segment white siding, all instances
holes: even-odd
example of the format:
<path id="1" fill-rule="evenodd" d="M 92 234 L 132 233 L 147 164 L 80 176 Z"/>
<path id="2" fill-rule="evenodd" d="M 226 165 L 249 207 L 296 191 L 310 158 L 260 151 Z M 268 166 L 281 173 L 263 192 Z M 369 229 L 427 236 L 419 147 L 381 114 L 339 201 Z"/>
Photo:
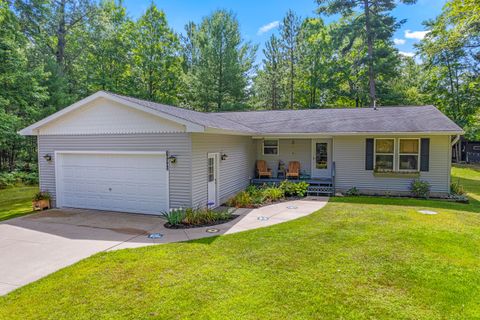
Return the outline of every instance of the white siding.
<path id="1" fill-rule="evenodd" d="M 336 136 L 334 139 L 334 159 L 336 166 L 336 187 L 341 190 L 345 190 L 354 186 L 365 192 L 379 193 L 387 191 L 396 192 L 408 192 L 410 184 L 414 178 L 392 177 L 382 177 L 374 176 L 372 171 L 365 170 L 365 146 L 367 138 L 374 138 L 370 136 Z M 421 172 L 419 178 L 429 182 L 433 193 L 449 193 L 450 161 L 450 136 L 430 136 L 430 166 L 428 172 Z M 417 138 L 427 138 L 425 135 Z"/>
<path id="2" fill-rule="evenodd" d="M 225 153 L 229 157 L 225 160 L 219 160 L 219 176 L 218 180 L 219 186 L 219 194 L 220 202 L 223 202 L 236 193 L 247 187 L 254 173 L 254 143 L 251 137 L 227 135 L 209 134 L 199 134 L 193 133 L 192 138 L 192 202 L 194 206 L 205 206 L 207 202 L 207 154 L 217 152 L 221 154 Z"/>
<path id="3" fill-rule="evenodd" d="M 172 121 L 155 116 L 146 113 L 110 100 L 103 98 L 99 98 L 74 111 L 67 114 L 39 129 L 40 135 L 70 135 L 93 134 L 114 134 L 137 133 L 181 132 L 185 132 L 185 126 L 179 124 Z"/>
<path id="4" fill-rule="evenodd" d="M 266 160 L 268 167 L 272 169 L 274 178 L 277 174 L 279 159 L 284 162 L 287 168 L 289 161 L 299 161 L 300 163 L 301 171 L 305 171 L 309 176 L 311 173 L 311 162 L 312 158 L 311 154 L 312 148 L 312 139 L 297 139 L 294 138 L 290 139 L 279 139 L 279 155 L 263 155 L 263 140 L 259 139 L 255 140 L 256 148 L 256 160 Z"/>
<path id="5" fill-rule="evenodd" d="M 93 151 L 99 150 L 106 151 L 167 151 L 171 154 L 177 156 L 177 164 L 170 164 L 169 178 L 170 176 L 170 207 L 177 207 L 182 206 L 184 207 L 191 206 L 191 139 L 188 133 L 183 133 L 175 134 L 145 134 L 123 135 L 104 135 L 70 136 L 63 135 L 55 136 L 38 136 L 40 185 L 41 190 L 48 191 L 52 194 L 55 200 L 55 166 L 54 151 L 61 151 L 80 150 Z M 42 157 L 46 154 L 52 155 L 52 161 L 48 162 Z"/>

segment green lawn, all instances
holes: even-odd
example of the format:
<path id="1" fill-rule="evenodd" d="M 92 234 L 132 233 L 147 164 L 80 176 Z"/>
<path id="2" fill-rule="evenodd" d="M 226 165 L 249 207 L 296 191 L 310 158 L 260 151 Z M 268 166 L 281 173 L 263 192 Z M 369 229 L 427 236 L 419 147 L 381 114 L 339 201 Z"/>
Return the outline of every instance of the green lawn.
<path id="1" fill-rule="evenodd" d="M 284 319 L 480 319 L 480 237 L 479 172 L 472 169 L 455 168 L 453 172 L 471 192 L 471 204 L 448 203 L 444 201 L 361 197 L 333 198 L 325 208 L 307 217 L 271 227 L 225 236 L 195 241 L 98 254 L 10 294 L 0 299 L 0 319 Z M 418 213 L 419 208 L 438 211 L 439 215 L 423 215 Z"/>
<path id="2" fill-rule="evenodd" d="M 37 191 L 38 191 L 38 187 L 26 186 L 10 188 L 0 190 L 0 221 L 9 219 L 30 213 L 32 212 L 32 198 Z"/>

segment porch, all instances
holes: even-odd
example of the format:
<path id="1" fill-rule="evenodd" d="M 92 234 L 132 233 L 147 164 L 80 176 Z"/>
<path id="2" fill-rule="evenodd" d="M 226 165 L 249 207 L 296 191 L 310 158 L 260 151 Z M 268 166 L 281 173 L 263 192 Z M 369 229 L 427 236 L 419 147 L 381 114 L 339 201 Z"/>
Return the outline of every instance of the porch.
<path id="1" fill-rule="evenodd" d="M 256 137 L 256 160 L 263 160 L 268 168 L 269 174 L 260 176 L 256 167 L 255 177 L 250 182 L 255 185 L 271 184 L 277 185 L 286 180 L 296 183 L 301 182 L 305 182 L 309 184 L 308 195 L 316 196 L 323 195 L 335 195 L 335 165 L 332 155 L 332 149 L 333 141 L 331 137 L 306 138 L 290 137 L 277 138 L 271 137 Z M 300 167 L 298 171 L 298 178 L 290 177 L 287 178 L 287 171 L 290 162 L 297 162 Z"/>

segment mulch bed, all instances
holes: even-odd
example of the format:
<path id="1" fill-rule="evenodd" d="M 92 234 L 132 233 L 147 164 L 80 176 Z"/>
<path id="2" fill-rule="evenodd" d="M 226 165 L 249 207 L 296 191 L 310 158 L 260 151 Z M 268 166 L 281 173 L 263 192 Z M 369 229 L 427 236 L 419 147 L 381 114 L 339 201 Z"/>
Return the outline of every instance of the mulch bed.
<path id="1" fill-rule="evenodd" d="M 214 223 L 196 225 L 186 224 L 171 225 L 169 222 L 165 223 L 164 226 L 169 229 L 186 229 L 204 227 L 208 227 L 218 225 L 229 222 L 240 216 L 238 215 L 232 215 L 230 219 L 220 220 L 213 222 Z"/>

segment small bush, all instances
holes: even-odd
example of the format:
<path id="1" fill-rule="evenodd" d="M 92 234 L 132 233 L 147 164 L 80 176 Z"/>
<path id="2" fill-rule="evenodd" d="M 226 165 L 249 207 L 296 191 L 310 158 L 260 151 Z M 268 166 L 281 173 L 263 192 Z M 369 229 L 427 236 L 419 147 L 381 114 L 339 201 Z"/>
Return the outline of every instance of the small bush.
<path id="1" fill-rule="evenodd" d="M 359 191 L 355 186 L 353 187 L 352 187 L 346 191 L 346 195 L 349 196 L 357 196 L 359 195 Z"/>
<path id="2" fill-rule="evenodd" d="M 181 208 L 177 209 L 170 209 L 169 211 L 165 211 L 160 214 L 164 217 L 165 217 L 168 223 L 173 226 L 179 225 L 181 223 L 185 216 L 185 210 Z"/>
<path id="3" fill-rule="evenodd" d="M 309 184 L 304 181 L 298 182 L 294 182 L 286 180 L 280 184 L 280 188 L 284 191 L 285 196 L 295 196 L 302 197 L 306 196 L 308 189 Z"/>
<path id="4" fill-rule="evenodd" d="M 253 206 L 252 196 L 251 198 L 250 194 L 246 191 L 242 191 L 233 197 L 228 200 L 226 204 L 231 207 L 244 207 L 248 208 Z"/>
<path id="5" fill-rule="evenodd" d="M 426 181 L 418 180 L 414 180 L 411 182 L 410 189 L 411 193 L 416 197 L 420 198 L 424 198 L 426 199 L 429 197 L 430 193 L 430 184 Z"/>
<path id="6" fill-rule="evenodd" d="M 51 194 L 47 191 L 40 191 L 35 194 L 32 200 L 35 201 L 46 200 L 50 200 L 51 198 Z"/>
<path id="7" fill-rule="evenodd" d="M 452 195 L 465 195 L 465 191 L 462 185 L 461 186 L 458 182 L 456 183 L 451 183 L 451 187 L 450 190 Z"/>
<path id="8" fill-rule="evenodd" d="M 284 192 L 281 188 L 271 186 L 273 187 L 267 187 L 262 190 L 264 201 L 269 201 L 271 202 L 278 201 L 284 197 Z"/>

